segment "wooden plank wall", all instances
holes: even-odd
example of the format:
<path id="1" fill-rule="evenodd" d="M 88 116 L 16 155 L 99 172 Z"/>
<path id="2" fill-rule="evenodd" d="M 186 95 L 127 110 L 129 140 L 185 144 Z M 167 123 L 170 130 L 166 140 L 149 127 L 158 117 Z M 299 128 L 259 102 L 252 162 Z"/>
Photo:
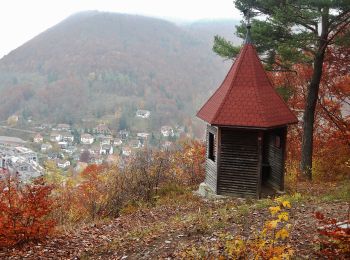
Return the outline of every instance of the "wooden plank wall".
<path id="1" fill-rule="evenodd" d="M 267 131 L 264 136 L 264 149 L 263 162 L 270 164 L 270 173 L 267 182 L 268 185 L 274 188 L 279 190 L 283 190 L 284 186 L 284 158 L 286 139 L 285 137 L 286 133 L 286 128 L 280 128 Z M 276 136 L 280 136 L 280 147 L 275 146 L 275 142 Z"/>
<path id="2" fill-rule="evenodd" d="M 217 190 L 217 150 L 218 132 L 216 127 L 209 125 L 207 125 L 206 138 L 206 173 L 205 182 L 216 194 Z M 208 158 L 208 150 L 209 144 L 208 146 L 209 138 L 209 133 L 215 134 L 214 135 L 214 145 L 215 161 L 212 160 Z"/>
<path id="3" fill-rule="evenodd" d="M 258 138 L 258 131 L 248 130 L 238 130 L 227 128 L 221 128 L 221 141 L 220 164 L 218 171 L 218 194 L 224 195 L 247 196 L 257 197 L 258 181 L 260 177 L 259 169 Z"/>

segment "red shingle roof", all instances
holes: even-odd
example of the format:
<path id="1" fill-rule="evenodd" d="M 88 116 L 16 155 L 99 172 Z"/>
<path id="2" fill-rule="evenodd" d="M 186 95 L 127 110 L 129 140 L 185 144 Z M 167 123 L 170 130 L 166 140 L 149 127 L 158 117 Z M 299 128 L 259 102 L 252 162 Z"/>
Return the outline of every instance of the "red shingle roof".
<path id="1" fill-rule="evenodd" d="M 222 84 L 197 113 L 198 117 L 213 125 L 229 126 L 250 127 L 266 128 L 296 123 L 298 120 L 275 90 L 268 78 L 252 44 L 246 43 L 242 49 L 238 57 L 228 73 Z"/>

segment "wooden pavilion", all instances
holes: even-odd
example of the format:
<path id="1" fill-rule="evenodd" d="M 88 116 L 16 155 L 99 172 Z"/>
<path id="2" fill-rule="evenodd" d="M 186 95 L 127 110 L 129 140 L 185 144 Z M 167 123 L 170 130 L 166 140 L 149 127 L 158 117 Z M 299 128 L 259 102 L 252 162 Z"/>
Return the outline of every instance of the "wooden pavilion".
<path id="1" fill-rule="evenodd" d="M 287 125 L 297 123 L 297 119 L 273 87 L 266 74 L 250 38 L 249 27 L 247 38 L 238 56 L 221 85 L 198 112 L 197 116 L 208 123 L 206 136 L 207 146 L 206 171 L 205 183 L 215 194 L 222 195 L 249 196 L 260 198 L 263 186 L 277 190 L 284 190 L 284 168 Z"/>

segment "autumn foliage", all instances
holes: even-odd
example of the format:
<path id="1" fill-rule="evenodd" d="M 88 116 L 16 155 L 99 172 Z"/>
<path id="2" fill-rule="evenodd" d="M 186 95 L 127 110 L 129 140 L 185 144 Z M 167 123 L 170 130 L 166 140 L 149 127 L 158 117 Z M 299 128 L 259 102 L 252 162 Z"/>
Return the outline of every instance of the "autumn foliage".
<path id="1" fill-rule="evenodd" d="M 76 176 L 65 179 L 54 177 L 53 176 L 58 174 L 53 171 L 46 176 L 47 180 L 51 181 L 56 187 L 54 192 L 55 204 L 53 214 L 60 224 L 94 221 L 94 220 L 109 217 L 118 217 L 122 209 L 136 203 L 147 203 L 154 204 L 159 196 L 159 192 L 165 189 L 176 189 L 176 186 L 183 188 L 192 188 L 204 180 L 205 168 L 205 148 L 202 142 L 192 140 L 180 143 L 176 149 L 163 151 L 157 150 L 145 149 L 140 151 L 122 163 L 115 165 L 90 165 Z"/>
<path id="2" fill-rule="evenodd" d="M 1 174 L 0 187 L 0 247 L 12 246 L 33 240 L 39 240 L 44 238 L 51 233 L 54 227 L 55 223 L 52 219 L 48 218 L 48 216 L 52 209 L 52 201 L 50 197 L 52 186 L 46 185 L 42 179 L 36 179 L 32 184 L 25 184 L 20 181 L 16 175 L 12 175 L 3 170 Z"/>
<path id="3" fill-rule="evenodd" d="M 322 212 L 316 212 L 315 215 L 316 218 L 319 222 L 320 227 L 318 229 L 320 250 L 319 254 L 330 259 L 346 259 L 346 256 L 350 256 L 350 216 L 348 216 L 348 221 L 340 222 L 336 220 L 338 219 L 326 217 Z"/>
<path id="4" fill-rule="evenodd" d="M 350 122 L 349 109 L 350 79 L 349 75 L 350 65 L 350 49 L 347 47 L 337 48 L 329 47 L 327 50 L 325 60 L 323 67 L 324 72 L 321 80 L 318 100 L 316 108 L 314 130 L 313 176 L 315 180 L 330 180 L 339 179 L 350 176 L 350 170 L 346 165 L 350 151 Z M 274 72 L 270 73 L 270 78 L 287 101 L 289 106 L 298 117 L 299 121 L 299 125 L 290 127 L 288 139 L 288 150 L 287 167 L 298 169 L 301 156 L 301 142 L 303 118 L 303 113 L 308 85 L 311 79 L 313 69 L 311 64 L 294 64 L 289 72 Z"/>

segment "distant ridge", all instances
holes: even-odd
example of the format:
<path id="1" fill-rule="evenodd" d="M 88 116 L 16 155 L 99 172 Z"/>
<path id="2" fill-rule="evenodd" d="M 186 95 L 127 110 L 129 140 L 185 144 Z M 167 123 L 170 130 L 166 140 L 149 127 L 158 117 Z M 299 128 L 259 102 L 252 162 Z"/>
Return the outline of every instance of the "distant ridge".
<path id="1" fill-rule="evenodd" d="M 88 11 L 71 15 L 67 19 L 45 31 L 11 52 L 0 60 L 0 118 L 5 119 L 10 115 L 16 113 L 21 115 L 53 122 L 64 121 L 76 122 L 85 117 L 100 117 L 106 114 L 114 114 L 116 110 L 128 115 L 138 107 L 143 107 L 153 112 L 155 123 L 160 124 L 170 119 L 175 122 L 181 121 L 188 117 L 192 117 L 200 105 L 220 83 L 226 72 L 229 64 L 224 64 L 221 58 L 217 57 L 211 49 L 214 34 L 229 35 L 235 42 L 240 43 L 234 36 L 234 21 L 201 22 L 180 26 L 162 19 L 133 15 Z"/>

